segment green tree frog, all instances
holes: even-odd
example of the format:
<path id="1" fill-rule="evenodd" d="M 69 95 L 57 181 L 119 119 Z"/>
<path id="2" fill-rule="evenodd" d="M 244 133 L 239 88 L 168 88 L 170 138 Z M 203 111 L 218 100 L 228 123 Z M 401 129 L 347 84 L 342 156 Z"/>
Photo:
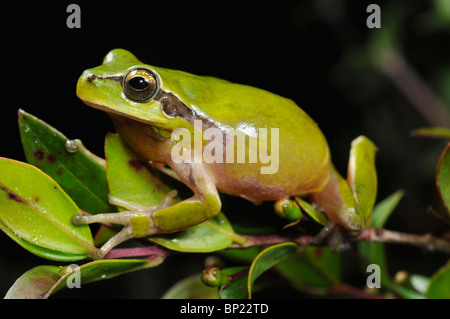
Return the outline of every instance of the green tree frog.
<path id="1" fill-rule="evenodd" d="M 258 88 L 234 83 L 213 77 L 199 76 L 184 72 L 147 65 L 138 60 L 132 53 L 122 49 L 115 49 L 108 53 L 100 66 L 86 70 L 79 79 L 77 85 L 77 95 L 87 105 L 107 112 L 111 117 L 118 133 L 129 147 L 146 160 L 168 166 L 177 177 L 193 191 L 192 197 L 172 205 L 171 192 L 157 207 L 142 207 L 128 203 L 123 204 L 129 211 L 89 216 L 76 215 L 73 220 L 75 224 L 86 224 L 96 222 L 107 222 L 125 225 L 124 229 L 102 246 L 93 258 L 103 258 L 110 249 L 129 238 L 179 231 L 196 225 L 217 215 L 221 209 L 220 192 L 240 196 L 254 202 L 285 200 L 293 196 L 308 197 L 323 211 L 331 222 L 351 232 L 360 231 L 368 225 L 375 200 L 377 179 L 374 167 L 376 146 L 363 135 L 353 141 L 351 149 L 347 181 L 333 167 L 327 141 L 316 123 L 299 107 L 291 100 Z M 200 152 L 214 141 L 216 148 L 216 161 L 195 158 L 195 142 L 200 141 Z M 186 151 L 193 144 L 194 152 L 181 160 L 174 158 L 173 148 L 183 144 L 179 151 Z M 268 167 L 267 156 L 270 152 L 275 165 L 264 174 L 261 168 Z M 230 153 L 238 154 L 240 145 L 244 145 L 240 160 L 232 160 Z M 174 134 L 179 128 L 189 133 L 192 137 Z M 205 136 L 212 128 L 215 133 L 214 138 Z M 259 132 L 267 133 L 263 140 L 258 137 Z M 236 141 L 243 136 L 243 144 Z"/>

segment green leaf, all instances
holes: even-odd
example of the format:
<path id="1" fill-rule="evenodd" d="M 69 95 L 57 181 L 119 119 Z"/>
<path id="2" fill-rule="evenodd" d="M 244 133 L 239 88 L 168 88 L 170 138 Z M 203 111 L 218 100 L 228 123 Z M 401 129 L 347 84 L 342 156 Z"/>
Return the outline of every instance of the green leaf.
<path id="1" fill-rule="evenodd" d="M 259 253 L 261 249 L 261 248 L 257 246 L 252 246 L 254 247 L 244 248 L 228 249 L 217 252 L 220 256 L 242 264 L 250 264 Z"/>
<path id="2" fill-rule="evenodd" d="M 402 189 L 397 191 L 375 206 L 372 214 L 372 218 L 371 227 L 378 228 L 384 228 L 385 223 L 400 201 L 405 193 Z"/>
<path id="3" fill-rule="evenodd" d="M 294 198 L 301 207 L 311 218 L 317 222 L 322 225 L 327 225 L 328 221 L 328 219 L 324 213 L 316 209 L 310 204 L 304 200 L 298 197 Z"/>
<path id="4" fill-rule="evenodd" d="M 241 275 L 240 277 L 234 278 L 232 282 L 228 285 L 219 290 L 219 295 L 221 299 L 248 299 L 248 267 L 232 267 L 221 270 L 230 277 L 235 276 Z"/>
<path id="5" fill-rule="evenodd" d="M 198 225 L 185 230 L 170 234 L 155 237 L 151 237 L 148 239 L 166 248 L 182 252 L 211 252 L 221 250 L 226 248 L 232 244 L 235 234 L 230 224 L 222 212 L 215 217 Z"/>
<path id="6" fill-rule="evenodd" d="M 150 171 L 143 163 L 139 162 L 138 157 L 123 143 L 118 135 L 112 134 L 108 134 L 106 142 L 107 174 L 111 195 L 125 200 L 147 206 L 152 206 L 158 204 L 170 189 L 159 180 Z M 150 240 L 167 248 L 178 251 L 187 252 L 210 252 L 223 249 L 229 246 L 237 236 L 234 232 L 230 224 L 224 215 L 221 213 L 217 216 L 201 224 L 179 232 L 153 237 L 149 237 Z"/>
<path id="7" fill-rule="evenodd" d="M 393 283 L 388 271 L 387 263 L 385 253 L 385 248 L 383 243 L 358 242 L 358 248 L 362 256 L 366 258 L 369 264 L 376 264 L 380 266 L 381 273 L 380 276 L 382 288 L 383 287 L 390 289 L 395 286 Z M 373 209 L 371 227 L 378 228 L 384 228 L 385 223 L 404 195 L 404 190 L 399 190 L 377 204 Z"/>
<path id="8" fill-rule="evenodd" d="M 373 142 L 364 136 L 360 136 L 352 141 L 348 167 L 348 183 L 366 220 L 369 221 L 376 198 L 378 181 L 375 166 L 375 159 L 376 147 Z"/>
<path id="9" fill-rule="evenodd" d="M 166 193 L 170 191 L 170 188 L 164 184 L 154 175 L 150 171 L 147 167 L 132 150 L 128 148 L 117 134 L 107 134 L 105 145 L 105 151 L 107 162 L 107 177 L 109 189 L 111 195 L 127 201 L 141 204 L 147 206 L 153 206 L 158 204 L 163 198 Z"/>
<path id="10" fill-rule="evenodd" d="M 219 297 L 217 288 L 208 287 L 201 282 L 200 278 L 202 274 L 198 274 L 186 278 L 180 281 L 170 288 L 162 297 L 162 299 L 218 299 Z"/>
<path id="11" fill-rule="evenodd" d="M 266 271 L 286 258 L 297 250 L 297 245 L 293 243 L 282 243 L 280 244 L 274 245 L 267 248 L 262 251 L 256 256 L 247 272 L 247 267 L 234 267 L 221 270 L 230 277 L 231 283 L 219 290 L 220 299 L 246 299 L 251 298 L 253 287 L 256 280 L 258 278 Z"/>
<path id="12" fill-rule="evenodd" d="M 426 294 L 427 298 L 432 299 L 450 299 L 450 259 L 445 266 L 439 269 L 431 278 L 429 287 Z"/>
<path id="13" fill-rule="evenodd" d="M 38 266 L 29 270 L 16 280 L 14 284 L 10 288 L 4 298 L 5 299 L 42 299 L 45 294 L 49 291 L 60 278 L 59 271 L 62 269 L 58 266 L 48 265 Z"/>
<path id="14" fill-rule="evenodd" d="M 60 260 L 77 260 L 85 257 L 96 250 L 94 246 L 90 230 L 88 226 L 78 227 L 72 224 L 71 220 L 74 215 L 79 213 L 79 209 L 66 193 L 48 176 L 34 166 L 5 158 L 0 158 L 0 216 L 1 228 L 13 239 L 31 252 L 45 258 Z"/>
<path id="15" fill-rule="evenodd" d="M 106 179 L 106 169 L 95 160 L 93 160 L 92 154 L 83 148 L 73 153 L 67 152 L 65 145 L 68 139 L 58 131 L 46 123 L 33 116 L 19 109 L 19 125 L 22 142 L 27 161 L 42 170 L 56 181 L 77 204 L 79 208 L 92 214 L 103 213 L 115 211 L 114 206 L 110 205 L 108 201 L 108 187 Z"/>
<path id="16" fill-rule="evenodd" d="M 259 277 L 266 271 L 278 263 L 290 254 L 296 251 L 297 245 L 293 243 L 283 243 L 271 246 L 263 250 L 254 260 L 249 270 L 247 286 L 249 299 L 251 297 L 252 291 L 255 280 Z"/>
<path id="17" fill-rule="evenodd" d="M 449 142 L 443 152 L 440 158 L 437 169 L 437 186 L 444 205 L 447 211 L 450 216 L 450 142 Z"/>
<path id="18" fill-rule="evenodd" d="M 411 135 L 414 136 L 426 137 L 433 138 L 450 139 L 450 130 L 449 128 L 441 127 L 421 127 L 423 128 L 416 129 L 411 132 Z"/>
<path id="19" fill-rule="evenodd" d="M 158 257 L 152 260 L 130 259 L 123 260 L 119 259 L 111 259 L 94 261 L 80 266 L 76 265 L 71 265 L 66 267 L 48 266 L 39 266 L 32 269 L 21 276 L 8 291 L 5 297 L 7 299 L 46 299 L 58 291 L 68 286 L 66 282 L 75 283 L 79 282 L 80 286 L 95 281 L 107 279 L 129 272 L 157 266 L 163 261 L 163 257 Z"/>
<path id="20" fill-rule="evenodd" d="M 326 247 L 320 247 L 308 246 L 306 249 L 296 254 L 289 256 L 278 264 L 277 267 L 278 271 L 285 277 L 298 289 L 310 292 L 321 293 L 327 292 L 332 287 L 340 284 L 340 254 L 331 253 Z"/>
<path id="21" fill-rule="evenodd" d="M 55 250 L 45 248 L 31 243 L 18 236 L 1 222 L 0 223 L 0 229 L 8 235 L 8 236 L 25 249 L 34 254 L 40 257 L 45 258 L 50 260 L 61 261 L 72 261 L 81 260 L 86 258 L 86 253 L 80 254 L 75 254 L 65 253 Z"/>

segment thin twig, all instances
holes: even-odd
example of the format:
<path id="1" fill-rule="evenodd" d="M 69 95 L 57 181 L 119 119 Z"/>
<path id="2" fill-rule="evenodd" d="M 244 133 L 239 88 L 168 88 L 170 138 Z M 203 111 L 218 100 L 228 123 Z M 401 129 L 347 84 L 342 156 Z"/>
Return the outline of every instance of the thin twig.
<path id="1" fill-rule="evenodd" d="M 286 242 L 293 242 L 303 246 L 309 245 L 313 242 L 314 236 L 310 234 L 301 234 L 297 236 L 270 235 L 260 235 L 262 236 L 254 235 L 240 235 L 246 239 L 246 241 L 244 244 L 240 244 L 234 243 L 229 246 L 229 248 L 244 248 L 256 246 L 271 245 Z"/>
<path id="2" fill-rule="evenodd" d="M 438 251 L 450 254 L 450 242 L 443 239 L 437 238 L 430 234 L 418 235 L 399 232 L 384 229 L 374 228 L 370 228 L 362 231 L 355 239 L 358 240 L 373 242 L 379 242 L 392 243 L 407 244 L 424 248 L 430 251 Z"/>
<path id="3" fill-rule="evenodd" d="M 435 237 L 429 234 L 421 235 L 410 234 L 383 229 L 375 228 L 369 228 L 364 230 L 357 237 L 350 237 L 347 239 L 354 241 L 382 242 L 389 243 L 407 244 L 424 248 L 430 251 L 437 251 L 450 254 L 450 241 Z M 258 236 L 243 235 L 243 237 L 247 239 L 247 242 L 243 245 L 233 244 L 228 248 L 244 248 L 253 246 L 270 245 L 286 242 L 294 242 L 302 246 L 310 245 L 313 242 L 314 236 L 310 234 L 301 234 L 297 236 L 272 235 Z"/>
<path id="4" fill-rule="evenodd" d="M 398 88 L 409 100 L 419 113 L 423 115 L 431 125 L 438 126 L 442 126 L 446 127 L 450 125 L 450 115 L 447 107 L 442 101 L 421 78 L 416 72 L 408 63 L 404 57 L 396 49 L 388 49 L 385 53 L 379 56 L 378 63 L 384 74 L 389 77 Z"/>
<path id="5" fill-rule="evenodd" d="M 439 251 L 450 255 L 450 241 L 440 238 L 435 237 L 430 234 L 419 235 L 400 232 L 377 228 L 369 228 L 362 231 L 355 237 L 349 237 L 348 239 L 354 241 L 381 242 L 388 243 L 407 244 L 427 249 L 429 251 Z M 259 236 L 251 235 L 241 235 L 242 238 L 245 238 L 246 242 L 242 244 L 234 243 L 227 248 L 245 248 L 255 246 L 259 246 L 272 245 L 285 242 L 293 242 L 302 246 L 306 246 L 312 244 L 315 236 L 307 233 L 302 233 L 295 236 L 291 235 L 263 235 Z M 111 256 L 130 257 L 157 255 L 161 255 L 165 257 L 168 255 L 168 251 L 154 245 L 140 248 L 134 248 L 121 250 L 115 248 L 115 252 L 111 251 L 107 258 L 120 258 Z M 117 229 L 112 225 L 102 224 L 112 229 Z M 81 211 L 85 216 L 90 214 L 82 211 Z M 148 241 L 140 241 L 146 245 Z"/>
<path id="6" fill-rule="evenodd" d="M 155 245 L 150 246 L 131 248 L 121 248 L 111 250 L 105 257 L 107 259 L 125 258 L 134 257 L 140 257 L 155 256 L 166 257 L 170 254 L 167 250 Z"/>

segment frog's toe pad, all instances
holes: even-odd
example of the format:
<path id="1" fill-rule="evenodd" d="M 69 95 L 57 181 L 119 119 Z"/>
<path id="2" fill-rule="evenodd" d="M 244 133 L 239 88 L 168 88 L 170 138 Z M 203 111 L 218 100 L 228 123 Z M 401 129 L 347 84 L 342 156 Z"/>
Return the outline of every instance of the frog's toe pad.
<path id="1" fill-rule="evenodd" d="M 72 216 L 72 223 L 77 226 L 83 225 L 87 223 L 86 220 L 85 216 L 79 214 Z"/>

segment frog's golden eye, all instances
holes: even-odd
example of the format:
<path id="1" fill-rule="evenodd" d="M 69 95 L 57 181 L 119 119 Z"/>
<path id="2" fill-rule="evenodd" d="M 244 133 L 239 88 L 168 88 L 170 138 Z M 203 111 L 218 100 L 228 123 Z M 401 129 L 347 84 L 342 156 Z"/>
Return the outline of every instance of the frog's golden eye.
<path id="1" fill-rule="evenodd" d="M 127 98 L 134 101 L 143 103 L 148 101 L 155 97 L 158 92 L 159 86 L 158 82 L 157 77 L 153 72 L 147 69 L 143 68 L 137 68 L 128 72 L 123 81 L 123 91 Z"/>

